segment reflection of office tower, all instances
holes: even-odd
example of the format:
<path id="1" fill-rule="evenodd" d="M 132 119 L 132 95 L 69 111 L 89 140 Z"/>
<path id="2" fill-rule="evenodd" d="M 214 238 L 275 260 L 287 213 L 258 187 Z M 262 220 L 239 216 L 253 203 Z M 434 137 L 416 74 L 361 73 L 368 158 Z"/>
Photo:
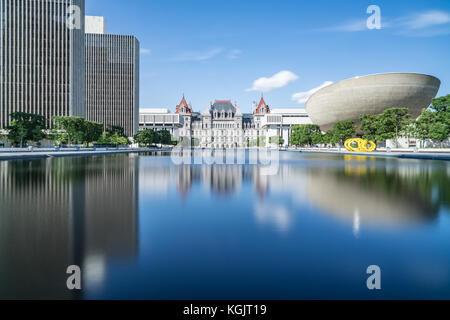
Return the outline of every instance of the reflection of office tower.
<path id="1" fill-rule="evenodd" d="M 0 128 L 4 128 L 9 125 L 10 121 L 9 115 L 14 112 L 25 112 L 43 115 L 50 121 L 53 116 L 85 116 L 85 75 L 84 44 L 84 0 L 1 0 L 0 21 L 1 34 L 0 109 Z"/>
<path id="2" fill-rule="evenodd" d="M 86 34 L 86 86 L 87 90 L 86 99 L 86 116 L 88 120 L 105 123 L 105 130 L 108 125 L 120 126 L 124 128 L 126 136 L 133 136 L 138 130 L 139 122 L 139 42 L 134 36 L 116 35 L 105 34 L 104 20 L 100 17 L 87 17 L 87 32 L 96 32 Z"/>
<path id="3" fill-rule="evenodd" d="M 74 249 L 71 229 L 72 205 L 77 199 L 72 198 L 73 185 L 65 175 L 70 169 L 67 162 L 54 162 L 43 160 L 42 161 L 0 162 L 0 298 L 70 298 L 75 297 L 66 288 L 66 268 L 73 263 Z"/>
<path id="4" fill-rule="evenodd" d="M 93 256 L 111 260 L 118 259 L 133 259 L 137 256 L 138 244 L 138 219 L 137 215 L 138 207 L 138 180 L 137 165 L 138 157 L 134 155 L 120 155 L 116 156 L 93 158 L 88 159 L 91 166 L 97 169 L 92 172 L 88 171 L 85 178 L 85 197 L 84 234 L 85 257 Z"/>
<path id="5" fill-rule="evenodd" d="M 94 280 L 104 280 L 100 276 L 105 274 L 108 262 L 135 259 L 138 248 L 138 220 L 137 215 L 138 199 L 137 156 L 118 155 L 103 157 L 81 158 L 61 158 L 31 161 L 0 162 L 0 298 L 48 298 L 67 299 L 80 297 L 67 290 L 66 283 L 67 278 L 66 270 L 69 265 L 80 265 L 83 270 L 83 280 L 87 289 Z"/>

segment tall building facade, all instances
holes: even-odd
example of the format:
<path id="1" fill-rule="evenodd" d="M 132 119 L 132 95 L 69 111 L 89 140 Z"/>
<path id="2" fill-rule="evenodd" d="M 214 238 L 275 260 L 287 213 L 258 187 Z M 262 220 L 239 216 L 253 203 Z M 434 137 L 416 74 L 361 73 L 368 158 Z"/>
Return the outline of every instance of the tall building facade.
<path id="1" fill-rule="evenodd" d="M 84 22 L 85 0 L 0 0 L 0 26 L 1 30 L 0 69 L 0 128 L 6 128 L 10 123 L 10 114 L 14 112 L 24 112 L 44 115 L 50 124 L 53 116 L 85 116 L 85 80 L 84 39 L 85 27 Z"/>
<path id="2" fill-rule="evenodd" d="M 104 20 L 98 19 L 87 19 L 89 24 L 88 29 L 98 33 L 86 33 L 85 51 L 86 61 L 86 118 L 91 121 L 104 123 L 106 130 L 109 125 L 123 127 L 127 136 L 131 137 L 138 131 L 139 125 L 139 65 L 140 47 L 139 42 L 135 36 L 105 34 Z M 100 22 L 101 26 L 94 26 Z"/>
<path id="3" fill-rule="evenodd" d="M 228 100 L 217 100 L 213 103 L 202 113 L 194 111 L 183 95 L 182 101 L 176 106 L 175 114 L 171 115 L 166 109 L 140 109 L 140 129 L 168 130 L 177 141 L 183 138 L 193 141 L 194 146 L 209 148 L 231 148 L 235 147 L 242 148 L 260 146 L 268 146 L 272 144 L 271 137 L 281 137 L 284 146 L 288 146 L 293 126 L 312 123 L 305 109 L 288 108 L 284 109 L 271 109 L 262 96 L 260 103 L 253 105 L 253 113 L 242 113 L 237 105 Z"/>

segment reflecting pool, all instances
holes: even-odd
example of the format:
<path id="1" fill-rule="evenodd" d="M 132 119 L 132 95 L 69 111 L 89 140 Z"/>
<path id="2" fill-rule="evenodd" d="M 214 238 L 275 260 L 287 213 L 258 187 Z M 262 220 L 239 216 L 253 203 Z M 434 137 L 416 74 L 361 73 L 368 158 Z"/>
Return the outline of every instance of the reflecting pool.
<path id="1" fill-rule="evenodd" d="M 280 154 L 279 172 L 271 176 L 261 175 L 261 167 L 254 165 L 174 165 L 169 154 L 140 154 L 0 162 L 0 298 L 121 299 L 329 299 L 450 298 L 450 162 L 294 153 L 286 152 Z M 80 265 L 82 272 L 82 290 L 74 292 L 66 288 L 68 265 Z M 382 291 L 367 290 L 367 268 L 376 264 L 382 269 Z"/>

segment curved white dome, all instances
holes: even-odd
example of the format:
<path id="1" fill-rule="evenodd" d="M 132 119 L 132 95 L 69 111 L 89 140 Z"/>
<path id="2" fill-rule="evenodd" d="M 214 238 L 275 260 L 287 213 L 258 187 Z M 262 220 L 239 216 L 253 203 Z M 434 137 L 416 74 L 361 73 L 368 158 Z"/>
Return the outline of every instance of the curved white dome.
<path id="1" fill-rule="evenodd" d="M 306 105 L 306 109 L 313 123 L 318 125 L 325 131 L 331 129 L 336 122 L 347 120 L 353 120 L 359 124 L 359 119 L 362 114 L 376 114 L 381 113 L 387 109 L 396 107 L 401 108 L 408 108 L 413 118 L 418 117 L 423 109 L 429 107 L 433 99 L 437 94 L 439 90 L 441 82 L 435 77 L 427 75 L 414 73 L 388 73 L 371 75 L 349 79 L 330 85 L 321 89 L 311 96 Z"/>

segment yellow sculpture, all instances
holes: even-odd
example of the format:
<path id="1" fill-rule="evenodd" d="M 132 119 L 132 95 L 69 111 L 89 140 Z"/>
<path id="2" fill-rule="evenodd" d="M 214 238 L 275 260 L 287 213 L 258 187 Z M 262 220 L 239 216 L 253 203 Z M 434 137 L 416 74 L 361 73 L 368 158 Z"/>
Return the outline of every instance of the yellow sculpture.
<path id="1" fill-rule="evenodd" d="M 377 146 L 374 142 L 359 138 L 354 138 L 352 139 L 348 139 L 345 143 L 345 147 L 348 151 L 353 152 L 372 152 L 376 150 Z M 357 147 L 352 146 L 357 143 Z"/>

